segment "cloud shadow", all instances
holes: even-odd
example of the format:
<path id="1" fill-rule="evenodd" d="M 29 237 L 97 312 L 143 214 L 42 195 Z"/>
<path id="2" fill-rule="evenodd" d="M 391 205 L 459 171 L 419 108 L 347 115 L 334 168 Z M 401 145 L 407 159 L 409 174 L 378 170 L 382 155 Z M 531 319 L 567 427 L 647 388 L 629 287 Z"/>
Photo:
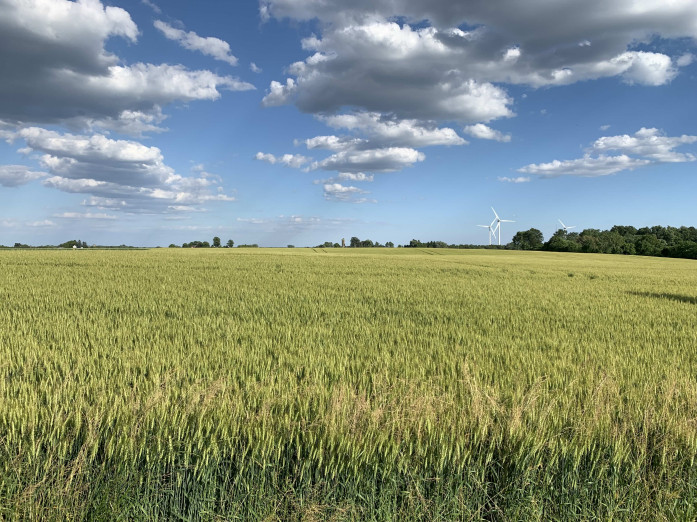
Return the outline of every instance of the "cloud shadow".
<path id="1" fill-rule="evenodd" d="M 697 305 L 697 297 L 685 295 L 666 293 L 644 292 L 628 292 L 629 294 L 642 297 L 646 297 L 658 299 L 662 299 L 685 303 Z"/>

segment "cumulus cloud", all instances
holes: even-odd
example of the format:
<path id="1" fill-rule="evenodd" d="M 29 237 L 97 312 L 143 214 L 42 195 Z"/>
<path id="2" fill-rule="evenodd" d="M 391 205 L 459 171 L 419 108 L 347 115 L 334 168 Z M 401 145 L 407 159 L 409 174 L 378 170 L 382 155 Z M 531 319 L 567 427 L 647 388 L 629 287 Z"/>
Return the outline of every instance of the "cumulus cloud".
<path id="1" fill-rule="evenodd" d="M 493 140 L 501 142 L 510 142 L 511 136 L 496 130 L 482 123 L 467 126 L 462 130 L 466 133 L 476 138 L 482 139 Z"/>
<path id="2" fill-rule="evenodd" d="M 370 139 L 371 146 L 380 146 L 421 147 L 440 145 L 462 145 L 468 143 L 451 128 L 439 128 L 432 122 L 424 122 L 412 119 L 399 120 L 394 118 L 386 117 L 374 112 L 359 112 L 357 113 L 322 116 L 318 118 L 331 127 L 359 131 L 367 135 Z"/>
<path id="3" fill-rule="evenodd" d="M 339 136 L 330 135 L 328 136 L 317 136 L 303 141 L 308 149 L 326 149 L 336 151 L 351 149 L 356 148 L 368 142 L 366 140 L 362 139 L 344 136 L 339 137 Z M 296 142 L 297 145 L 300 142 Z"/>
<path id="4" fill-rule="evenodd" d="M 333 170 L 352 173 L 363 172 L 393 172 L 412 165 L 425 159 L 425 154 L 414 149 L 402 147 L 391 147 L 379 149 L 341 151 L 311 165 L 311 169 Z"/>
<path id="5" fill-rule="evenodd" d="M 371 182 L 375 179 L 373 175 L 368 175 L 364 173 L 360 172 L 356 173 L 346 172 L 342 172 L 338 174 L 337 179 L 345 181 L 347 180 L 350 181 Z"/>
<path id="6" fill-rule="evenodd" d="M 574 176 L 593 177 L 611 175 L 626 170 L 632 170 L 638 167 L 647 165 L 651 162 L 648 160 L 632 158 L 626 155 L 612 156 L 601 155 L 597 157 L 584 156 L 578 159 L 561 161 L 557 160 L 547 163 L 531 164 L 519 169 L 519 172 L 538 175 L 543 178 L 549 178 L 563 176 Z"/>
<path id="7" fill-rule="evenodd" d="M 253 62 L 251 62 L 250 65 L 250 70 L 255 73 L 257 73 L 257 74 L 262 72 L 262 68 L 258 66 Z"/>
<path id="8" fill-rule="evenodd" d="M 162 106 L 177 101 L 214 100 L 221 96 L 221 90 L 253 90 L 252 85 L 230 76 L 221 76 L 205 70 L 189 70 L 180 65 L 136 63 L 131 65 L 120 64 L 119 57 L 105 50 L 105 41 L 116 36 L 134 43 L 138 37 L 138 28 L 126 11 L 118 7 L 104 6 L 99 0 L 36 0 L 29 2 L 18 0 L 0 0 L 0 55 L 5 81 L 0 82 L 0 118 L 12 123 L 67 123 L 86 126 L 102 121 L 105 127 L 124 130 L 135 124 L 135 133 L 152 130 Z M 126 120 L 121 124 L 115 123 L 122 119 Z"/>
<path id="9" fill-rule="evenodd" d="M 308 149 L 326 149 L 334 154 L 313 162 L 310 168 L 348 172 L 379 172 L 397 170 L 424 160 L 415 149 L 433 145 L 461 145 L 468 142 L 446 125 L 464 124 L 463 132 L 475 138 L 509 142 L 511 137 L 489 126 L 492 121 L 515 116 L 506 85 L 526 85 L 537 89 L 611 77 L 630 85 L 658 86 L 669 83 L 693 58 L 689 53 L 675 54 L 675 46 L 663 44 L 670 39 L 697 38 L 697 4 L 689 0 L 677 0 L 669 5 L 655 0 L 590 0 L 582 4 L 572 0 L 561 0 L 551 9 L 548 0 L 491 0 L 487 2 L 458 2 L 439 0 L 259 0 L 261 21 L 272 19 L 315 20 L 318 33 L 301 40 L 307 57 L 288 66 L 285 79 L 272 81 L 262 103 L 266 107 L 293 104 L 335 129 L 348 129 L 350 136 L 330 134 L 303 140 Z M 594 155 L 590 153 L 582 159 L 523 167 L 544 176 L 553 172 L 598 175 L 636 167 L 655 159 L 624 154 Z M 501 178 L 507 182 L 521 182 L 526 176 Z M 643 44 L 657 43 L 650 53 Z"/>
<path id="10" fill-rule="evenodd" d="M 52 175 L 42 181 L 44 186 L 67 192 L 88 194 L 92 196 L 90 205 L 99 207 L 132 212 L 159 212 L 180 211 L 184 205 L 197 205 L 213 201 L 231 201 L 235 199 L 220 192 L 219 179 L 204 172 L 192 177 L 181 176 L 165 163 L 160 149 L 129 140 L 115 140 L 99 134 L 86 136 L 62 133 L 37 127 L 27 127 L 16 132 L 15 139 L 22 139 L 26 142 L 25 152 L 40 154 L 40 164 Z M 23 176 L 46 177 L 44 173 L 31 173 Z"/>
<path id="11" fill-rule="evenodd" d="M 652 164 L 686 162 L 697 161 L 697 156 L 691 153 L 681 153 L 674 150 L 678 146 L 697 143 L 697 136 L 684 135 L 675 137 L 666 136 L 656 128 L 642 128 L 633 135 L 622 135 L 601 137 L 594 142 L 582 158 L 561 161 L 557 160 L 547 163 L 531 164 L 517 170 L 522 173 L 534 174 L 546 178 L 567 175 L 586 176 L 590 177 L 608 175 Z M 617 152 L 622 153 L 614 156 L 605 154 L 609 152 Z"/>
<path id="12" fill-rule="evenodd" d="M 353 186 L 347 186 L 340 183 L 328 183 L 323 185 L 324 194 L 324 198 L 331 201 L 336 201 L 357 203 L 374 202 L 374 200 L 362 197 L 355 197 L 358 195 L 368 194 L 368 192 L 357 187 Z"/>
<path id="13" fill-rule="evenodd" d="M 354 109 L 394 115 L 397 119 L 453 120 L 465 123 L 487 123 L 498 118 L 512 116 L 511 102 L 501 84 L 522 84 L 537 87 L 567 84 L 614 76 L 631 84 L 662 85 L 674 79 L 678 67 L 688 65 L 692 59 L 686 55 L 674 56 L 659 51 L 649 52 L 637 50 L 636 45 L 665 39 L 697 38 L 697 4 L 690 0 L 677 0 L 668 4 L 654 0 L 619 0 L 609 3 L 604 0 L 590 0 L 581 4 L 572 0 L 561 0 L 551 9 L 547 0 L 492 0 L 488 2 L 453 2 L 449 0 L 357 0 L 349 3 L 339 0 L 262 0 L 259 7 L 262 18 L 306 20 L 319 19 L 321 34 L 303 40 L 302 45 L 308 52 L 307 59 L 290 65 L 286 85 L 276 82 L 270 88 L 274 104 L 294 102 L 301 110 L 314 113 L 335 113 L 343 109 Z"/>
<path id="14" fill-rule="evenodd" d="M 9 187 L 16 187 L 47 176 L 48 174 L 44 172 L 34 171 L 23 165 L 0 165 L 0 186 Z"/>
<path id="15" fill-rule="evenodd" d="M 156 20 L 153 25 L 168 39 L 178 42 L 183 48 L 194 51 L 198 51 L 205 55 L 210 56 L 217 60 L 225 62 L 233 66 L 237 65 L 238 59 L 232 54 L 228 43 L 220 39 L 213 37 L 202 37 L 192 31 L 188 32 L 174 27 L 167 23 L 161 20 Z"/>
<path id="16" fill-rule="evenodd" d="M 275 81 L 271 82 L 269 90 L 262 100 L 262 105 L 266 107 L 270 107 L 283 105 L 287 103 L 296 90 L 296 86 L 295 82 L 292 78 L 288 78 L 285 85 Z"/>
<path id="17" fill-rule="evenodd" d="M 299 168 L 308 163 L 311 159 L 301 155 L 285 154 L 281 156 L 276 156 L 269 153 L 258 152 L 255 156 L 255 159 L 259 161 L 264 161 L 271 164 L 279 164 L 293 168 Z"/>
<path id="18" fill-rule="evenodd" d="M 678 146 L 697 142 L 697 136 L 684 135 L 675 137 L 666 136 L 656 128 L 642 128 L 633 135 L 622 135 L 598 138 L 591 147 L 594 152 L 616 151 L 644 157 L 655 162 L 668 163 L 695 161 L 697 158 L 692 153 L 680 153 L 673 150 Z"/>

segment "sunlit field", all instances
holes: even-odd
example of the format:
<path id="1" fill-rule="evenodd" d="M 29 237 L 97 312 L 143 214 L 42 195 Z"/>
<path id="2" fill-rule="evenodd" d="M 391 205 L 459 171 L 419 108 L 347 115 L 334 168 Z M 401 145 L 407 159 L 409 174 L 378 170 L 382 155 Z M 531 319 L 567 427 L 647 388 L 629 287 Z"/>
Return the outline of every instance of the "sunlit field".
<path id="1" fill-rule="evenodd" d="M 697 508 L 697 261 L 622 256 L 474 250 L 356 249 L 160 249 L 144 251 L 0 251 L 0 519 L 61 520 L 200 520 L 442 520 L 695 519 Z"/>

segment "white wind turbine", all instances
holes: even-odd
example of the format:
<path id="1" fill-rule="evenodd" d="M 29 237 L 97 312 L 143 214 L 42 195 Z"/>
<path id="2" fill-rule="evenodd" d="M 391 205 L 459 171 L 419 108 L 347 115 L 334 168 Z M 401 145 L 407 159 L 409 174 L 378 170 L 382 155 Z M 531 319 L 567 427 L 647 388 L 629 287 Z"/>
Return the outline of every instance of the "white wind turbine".
<path id="1" fill-rule="evenodd" d="M 569 229 L 575 228 L 575 226 L 568 226 L 564 225 L 564 223 L 560 220 L 562 219 L 557 219 L 566 233 Z"/>
<path id="2" fill-rule="evenodd" d="M 489 225 L 477 225 L 478 227 L 487 228 L 489 233 L 489 245 L 492 245 L 492 237 L 494 234 L 493 223 L 494 225 L 495 220 Z"/>
<path id="3" fill-rule="evenodd" d="M 491 208 L 495 215 L 495 218 L 492 224 L 497 223 L 493 230 L 493 234 L 494 238 L 498 237 L 498 245 L 501 245 L 501 222 L 514 222 L 516 221 L 508 220 L 500 219 L 500 218 L 492 206 Z"/>

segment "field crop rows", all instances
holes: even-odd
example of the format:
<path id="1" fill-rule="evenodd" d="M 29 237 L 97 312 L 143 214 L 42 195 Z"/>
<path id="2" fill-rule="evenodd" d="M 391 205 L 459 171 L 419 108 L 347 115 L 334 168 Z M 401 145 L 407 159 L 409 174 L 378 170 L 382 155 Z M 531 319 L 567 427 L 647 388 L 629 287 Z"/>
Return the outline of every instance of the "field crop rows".
<path id="1" fill-rule="evenodd" d="M 0 519 L 231 519 L 442 520 L 689 519 L 697 518 L 697 265 L 694 261 L 582 254 L 398 249 L 170 249 L 142 251 L 0 251 Z"/>

